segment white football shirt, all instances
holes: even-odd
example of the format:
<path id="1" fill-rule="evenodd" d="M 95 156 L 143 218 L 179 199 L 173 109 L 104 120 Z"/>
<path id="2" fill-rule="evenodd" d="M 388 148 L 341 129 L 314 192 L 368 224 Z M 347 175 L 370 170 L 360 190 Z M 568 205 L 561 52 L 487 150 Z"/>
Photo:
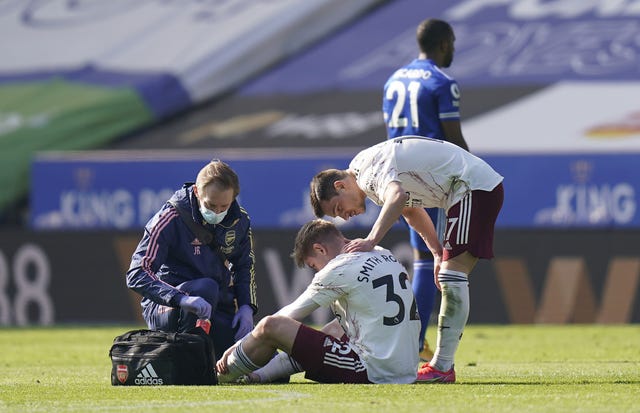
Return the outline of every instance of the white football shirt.
<path id="1" fill-rule="evenodd" d="M 344 329 L 355 352 L 359 355 L 367 370 L 369 380 L 374 383 L 411 383 L 415 381 L 419 360 L 418 337 L 420 329 L 420 322 L 407 271 L 388 250 L 377 246 L 373 251 L 342 254 L 333 259 L 320 271 L 314 277 L 311 283 L 296 302 L 303 302 L 308 299 L 323 307 L 330 307 Z"/>
<path id="2" fill-rule="evenodd" d="M 475 190 L 491 191 L 504 179 L 483 160 L 467 151 L 451 143 L 440 140 L 415 136 L 404 136 L 382 142 L 358 153 L 348 167 L 355 172 L 358 186 L 378 205 L 383 205 L 385 191 L 389 183 L 395 181 L 400 183 L 409 196 L 406 206 L 427 208 L 438 207 L 447 210 L 458 202 L 469 192 Z"/>

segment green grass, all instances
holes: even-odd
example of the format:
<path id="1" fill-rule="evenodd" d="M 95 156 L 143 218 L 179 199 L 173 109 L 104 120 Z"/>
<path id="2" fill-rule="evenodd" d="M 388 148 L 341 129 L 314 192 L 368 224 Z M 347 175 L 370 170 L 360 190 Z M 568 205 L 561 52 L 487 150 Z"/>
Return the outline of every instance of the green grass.
<path id="1" fill-rule="evenodd" d="M 306 381 L 301 374 L 295 375 L 289 385 L 226 385 L 206 387 L 171 386 L 163 387 L 111 387 L 110 382 L 110 363 L 108 352 L 113 337 L 134 326 L 12 329 L 0 329 L 0 412 L 120 412 L 275 412 L 413 412 L 572 412 L 640 412 L 640 325 L 614 326 L 577 325 L 565 326 L 468 326 L 457 356 L 457 383 L 448 385 L 324 385 Z M 435 329 L 431 328 L 429 336 L 432 343 Z"/>

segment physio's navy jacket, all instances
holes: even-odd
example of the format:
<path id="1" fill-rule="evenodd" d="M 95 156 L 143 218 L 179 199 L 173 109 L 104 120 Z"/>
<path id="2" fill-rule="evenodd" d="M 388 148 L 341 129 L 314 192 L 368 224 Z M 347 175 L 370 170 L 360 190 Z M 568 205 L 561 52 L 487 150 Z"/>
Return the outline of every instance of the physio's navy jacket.
<path id="1" fill-rule="evenodd" d="M 185 294 L 174 287 L 184 282 L 200 278 L 211 278 L 217 281 L 222 291 L 226 285 L 236 298 L 238 307 L 245 304 L 251 305 L 257 311 L 255 276 L 255 260 L 253 250 L 253 241 L 249 217 L 246 211 L 234 200 L 227 214 L 221 223 L 214 225 L 207 224 L 200 213 L 192 184 L 186 184 L 171 197 L 182 208 L 190 212 L 195 222 L 202 225 L 214 234 L 216 243 L 220 246 L 229 264 L 228 268 L 219 253 L 197 239 L 174 207 L 167 203 L 149 220 L 145 227 L 145 232 L 132 257 L 132 261 L 126 277 L 127 286 L 143 296 L 142 306 L 146 307 L 150 300 L 165 306 L 178 307 L 179 299 Z"/>

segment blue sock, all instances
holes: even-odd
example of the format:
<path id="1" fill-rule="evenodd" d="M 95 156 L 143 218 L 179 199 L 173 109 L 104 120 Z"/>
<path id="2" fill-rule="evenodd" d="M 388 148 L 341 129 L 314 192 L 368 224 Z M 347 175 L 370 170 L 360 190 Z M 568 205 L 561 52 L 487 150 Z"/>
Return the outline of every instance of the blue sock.
<path id="1" fill-rule="evenodd" d="M 418 311 L 421 321 L 421 328 L 419 338 L 419 346 L 422 352 L 424 339 L 431 314 L 433 310 L 437 288 L 434 282 L 434 264 L 433 260 L 416 260 L 413 264 L 413 274 L 412 289 L 416 299 Z"/>

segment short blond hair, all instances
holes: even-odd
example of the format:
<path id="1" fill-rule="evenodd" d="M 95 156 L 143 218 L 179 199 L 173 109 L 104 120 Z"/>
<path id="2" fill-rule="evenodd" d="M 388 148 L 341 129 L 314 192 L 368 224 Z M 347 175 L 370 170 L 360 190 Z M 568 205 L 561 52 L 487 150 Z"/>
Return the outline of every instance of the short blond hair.
<path id="1" fill-rule="evenodd" d="M 239 180 L 237 175 L 229 165 L 217 159 L 214 159 L 201 169 L 198 174 L 196 180 L 196 186 L 199 193 L 205 193 L 205 187 L 214 182 L 221 190 L 233 189 L 234 197 L 237 197 L 240 192 Z"/>

